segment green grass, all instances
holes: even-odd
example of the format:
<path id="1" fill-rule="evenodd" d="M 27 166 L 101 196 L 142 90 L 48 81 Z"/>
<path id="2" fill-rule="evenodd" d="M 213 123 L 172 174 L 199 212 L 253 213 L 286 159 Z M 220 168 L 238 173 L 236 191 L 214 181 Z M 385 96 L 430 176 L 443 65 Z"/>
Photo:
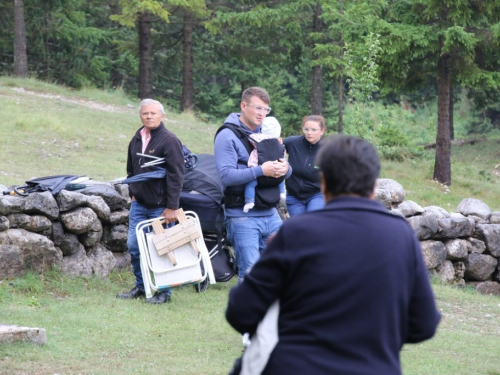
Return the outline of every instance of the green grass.
<path id="1" fill-rule="evenodd" d="M 464 374 L 471 375 L 500 374 L 500 358 L 496 350 L 484 350 L 488 348 L 494 348 L 500 346 L 500 298 L 493 296 L 478 295 L 471 286 L 461 290 L 434 282 L 433 287 L 436 294 L 438 306 L 442 314 L 442 319 L 435 337 L 428 341 L 415 345 L 405 345 L 401 355 L 404 373 L 416 375 L 431 374 Z"/>
<path id="2" fill-rule="evenodd" d="M 32 178 L 60 174 L 86 175 L 97 181 L 108 181 L 126 175 L 126 155 L 128 143 L 141 124 L 137 111 L 139 100 L 126 98 L 121 92 L 85 91 L 74 91 L 28 79 L 20 80 L 0 76 L 0 185 L 19 185 Z M 193 116 L 167 113 L 164 123 L 171 130 L 195 153 L 213 153 L 213 138 L 216 128 L 215 124 L 202 123 Z M 15 88 L 24 88 L 24 92 Z"/>
<path id="3" fill-rule="evenodd" d="M 116 293 L 129 289 L 133 284 L 132 272 L 113 273 L 109 279 L 69 279 L 54 271 L 43 275 L 30 274 L 17 279 L 0 281 L 0 322 L 47 329 L 47 344 L 43 347 L 27 344 L 0 345 L 0 375 L 79 374 L 226 374 L 234 359 L 241 354 L 241 337 L 230 328 L 223 317 L 229 290 L 236 280 L 211 286 L 206 293 L 196 294 L 191 286 L 175 290 L 172 304 L 152 307 L 140 301 L 122 301 L 115 298 Z M 0 185 L 23 184 L 27 179 L 57 174 L 81 174 L 103 182 L 125 175 L 126 152 L 129 140 L 141 124 L 137 112 L 138 99 L 126 97 L 121 91 L 75 91 L 29 79 L 22 80 L 0 76 Z M 433 374 L 438 375 L 457 374 L 500 375 L 500 298 L 479 295 L 469 289 L 461 290 L 436 284 L 434 288 L 443 317 L 436 338 L 422 344 L 405 346 L 402 355 L 403 372 L 408 375 Z M 396 179 L 406 189 L 406 200 L 412 200 L 423 206 L 438 205 L 452 212 L 462 199 L 471 197 L 483 200 L 494 211 L 500 211 L 500 183 L 499 179 L 500 149 L 498 140 L 492 139 L 487 142 L 452 148 L 452 186 L 448 189 L 432 180 L 434 162 L 433 151 L 425 151 L 422 157 L 396 162 L 383 159 L 381 177 Z M 194 153 L 213 153 L 213 136 L 219 124 L 204 123 L 190 114 L 167 113 L 165 123 Z M 389 108 L 388 113 L 374 112 L 373 120 L 398 123 L 412 139 L 421 142 L 431 142 L 435 121 L 429 108 L 413 113 L 396 106 Z M 26 91 L 14 90 L 22 86 Z"/>
<path id="4" fill-rule="evenodd" d="M 114 296 L 119 292 L 128 289 L 133 283 L 133 276 L 130 270 L 112 274 L 109 279 L 85 278 L 71 279 L 54 271 L 44 274 L 30 274 L 14 280 L 5 280 L 0 283 L 0 315 L 3 323 L 45 328 L 47 332 L 47 343 L 43 346 L 21 343 L 0 345 L 0 375 L 81 374 L 123 375 L 132 374 L 226 374 L 234 359 L 241 354 L 241 336 L 230 328 L 224 317 L 229 288 L 235 284 L 236 278 L 227 283 L 212 284 L 205 293 L 197 294 L 191 286 L 174 290 L 172 303 L 164 305 L 148 305 L 142 300 L 119 300 Z M 434 283 L 438 306 L 443 315 L 436 337 L 421 344 L 404 346 L 401 356 L 405 375 L 450 375 L 463 374 L 472 375 L 499 374 L 500 360 L 497 349 L 500 344 L 500 301 L 499 297 L 478 295 L 472 288 L 458 289 Z"/>
<path id="5" fill-rule="evenodd" d="M 409 159 L 403 162 L 396 162 L 382 159 L 382 166 L 381 177 L 394 179 L 404 187 L 406 192 L 406 200 L 411 200 L 423 206 L 438 205 L 453 213 L 462 199 L 469 198 L 475 198 L 480 199 L 486 203 L 492 211 L 500 211 L 500 202 L 498 198 L 500 194 L 500 141 L 495 139 L 473 145 L 452 146 L 452 185 L 448 187 L 442 185 L 432 179 L 434 167 L 434 151 L 429 151 L 425 157 L 416 159 Z"/>
<path id="6" fill-rule="evenodd" d="M 224 312 L 230 284 L 220 283 L 210 286 L 207 292 L 198 295 L 191 286 L 174 290 L 173 301 L 166 305 L 148 305 L 142 300 L 119 300 L 115 296 L 118 292 L 129 289 L 133 282 L 132 274 L 128 272 L 113 274 L 108 280 L 92 279 L 68 279 L 54 271 L 44 275 L 29 274 L 25 277 L 0 283 L 0 314 L 3 323 L 45 328 L 47 332 L 47 342 L 45 346 L 23 343 L 0 345 L 0 375 L 31 374 L 150 374 L 160 373 L 177 374 L 225 374 L 235 358 L 241 351 L 241 337 L 234 332 L 225 321 Z"/>

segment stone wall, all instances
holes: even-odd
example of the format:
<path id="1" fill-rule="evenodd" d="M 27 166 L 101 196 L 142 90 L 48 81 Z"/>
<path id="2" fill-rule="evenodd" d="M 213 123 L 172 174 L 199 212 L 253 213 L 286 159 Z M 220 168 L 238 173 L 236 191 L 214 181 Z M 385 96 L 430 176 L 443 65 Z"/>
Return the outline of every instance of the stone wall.
<path id="1" fill-rule="evenodd" d="M 442 208 L 437 206 L 422 207 L 413 201 L 404 201 L 405 192 L 402 186 L 393 180 L 385 179 L 379 179 L 376 191 L 376 199 L 381 200 L 392 213 L 405 217 L 415 232 L 421 244 L 424 260 L 427 268 L 431 274 L 438 275 L 444 283 L 461 285 L 472 284 L 480 293 L 500 295 L 500 212 L 492 212 L 488 206 L 480 200 L 472 198 L 463 199 L 459 204 L 455 212 L 449 212 Z"/>
<path id="2" fill-rule="evenodd" d="M 32 193 L 25 198 L 18 195 L 0 195 L 0 279 L 19 276 L 30 270 L 43 271 L 55 266 L 59 267 L 65 274 L 88 277 L 94 274 L 105 279 L 113 269 L 120 269 L 130 264 L 130 257 L 127 251 L 128 211 L 130 204 L 127 185 L 87 181 L 88 187 L 77 191 L 62 190 L 55 198 L 50 192 Z M 9 191 L 7 187 L 0 185 L 0 191 Z"/>
<path id="3" fill-rule="evenodd" d="M 19 276 L 31 269 L 41 271 L 57 266 L 66 274 L 74 276 L 90 276 L 94 274 L 106 278 L 111 270 L 125 268 L 131 263 L 126 244 L 128 225 L 128 211 L 130 204 L 127 185 L 97 182 L 92 182 L 86 189 L 75 191 L 62 190 L 55 198 L 50 192 L 32 193 L 26 197 L 15 195 L 0 195 L 0 279 Z M 492 212 L 489 207 L 480 200 L 469 198 L 461 201 L 454 213 L 437 206 L 422 207 L 411 201 L 405 201 L 405 191 L 398 182 L 388 179 L 378 179 L 375 198 L 382 202 L 392 214 L 404 216 L 415 232 L 421 243 L 424 259 L 429 272 L 439 276 L 446 284 L 472 284 L 482 293 L 500 294 L 500 212 Z M 0 185 L 0 191 L 9 191 L 7 187 Z"/>

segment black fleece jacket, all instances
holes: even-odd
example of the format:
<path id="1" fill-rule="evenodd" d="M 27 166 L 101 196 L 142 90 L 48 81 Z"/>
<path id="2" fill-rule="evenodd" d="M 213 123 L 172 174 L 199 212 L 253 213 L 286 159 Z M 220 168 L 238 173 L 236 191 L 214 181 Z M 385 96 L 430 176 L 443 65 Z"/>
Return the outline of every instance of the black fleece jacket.
<path id="1" fill-rule="evenodd" d="M 184 161 L 181 142 L 173 133 L 166 129 L 162 122 L 159 126 L 151 131 L 151 139 L 144 153 L 152 156 L 165 158 L 165 163 L 155 166 L 156 167 L 161 167 L 166 169 L 166 177 L 163 179 L 152 179 L 148 181 L 133 183 L 129 185 L 129 195 L 134 197 L 140 204 L 148 208 L 154 208 L 163 207 L 173 209 L 179 209 L 179 200 L 184 178 Z M 142 139 L 140 133 L 142 127 L 136 132 L 129 145 L 127 163 L 127 176 L 129 177 L 154 170 L 154 167 L 149 167 L 141 168 L 142 164 L 152 161 L 153 159 L 137 155 L 137 153 L 142 153 Z"/>
<path id="2" fill-rule="evenodd" d="M 287 193 L 299 199 L 306 199 L 320 192 L 319 171 L 314 164 L 317 153 L 321 145 L 321 139 L 317 144 L 312 144 L 306 140 L 304 136 L 291 136 L 286 138 L 283 142 L 286 148 L 288 155 L 288 161 L 293 171 L 291 176 L 285 180 Z"/>

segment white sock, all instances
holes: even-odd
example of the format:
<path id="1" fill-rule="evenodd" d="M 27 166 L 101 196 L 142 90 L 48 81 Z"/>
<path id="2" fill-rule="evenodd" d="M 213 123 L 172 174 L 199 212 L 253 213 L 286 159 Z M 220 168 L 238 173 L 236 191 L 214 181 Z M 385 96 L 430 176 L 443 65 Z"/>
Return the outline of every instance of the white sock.
<path id="1" fill-rule="evenodd" d="M 243 212 L 247 213 L 248 211 L 254 207 L 255 203 L 251 202 L 252 203 L 246 203 L 243 208 Z"/>

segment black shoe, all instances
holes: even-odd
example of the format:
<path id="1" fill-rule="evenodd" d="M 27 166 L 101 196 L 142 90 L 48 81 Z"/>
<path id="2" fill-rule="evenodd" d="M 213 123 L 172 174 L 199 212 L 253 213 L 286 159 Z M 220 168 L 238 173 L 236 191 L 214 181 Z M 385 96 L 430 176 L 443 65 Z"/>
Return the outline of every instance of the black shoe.
<path id="1" fill-rule="evenodd" d="M 172 301 L 171 300 L 171 295 L 169 295 L 167 291 L 160 291 L 162 292 L 157 292 L 152 296 L 154 297 L 146 299 L 146 303 L 155 304 L 161 304 Z"/>
<path id="2" fill-rule="evenodd" d="M 129 292 L 121 293 L 116 296 L 117 298 L 128 299 L 134 299 L 139 298 L 145 296 L 145 292 L 136 286 Z"/>

